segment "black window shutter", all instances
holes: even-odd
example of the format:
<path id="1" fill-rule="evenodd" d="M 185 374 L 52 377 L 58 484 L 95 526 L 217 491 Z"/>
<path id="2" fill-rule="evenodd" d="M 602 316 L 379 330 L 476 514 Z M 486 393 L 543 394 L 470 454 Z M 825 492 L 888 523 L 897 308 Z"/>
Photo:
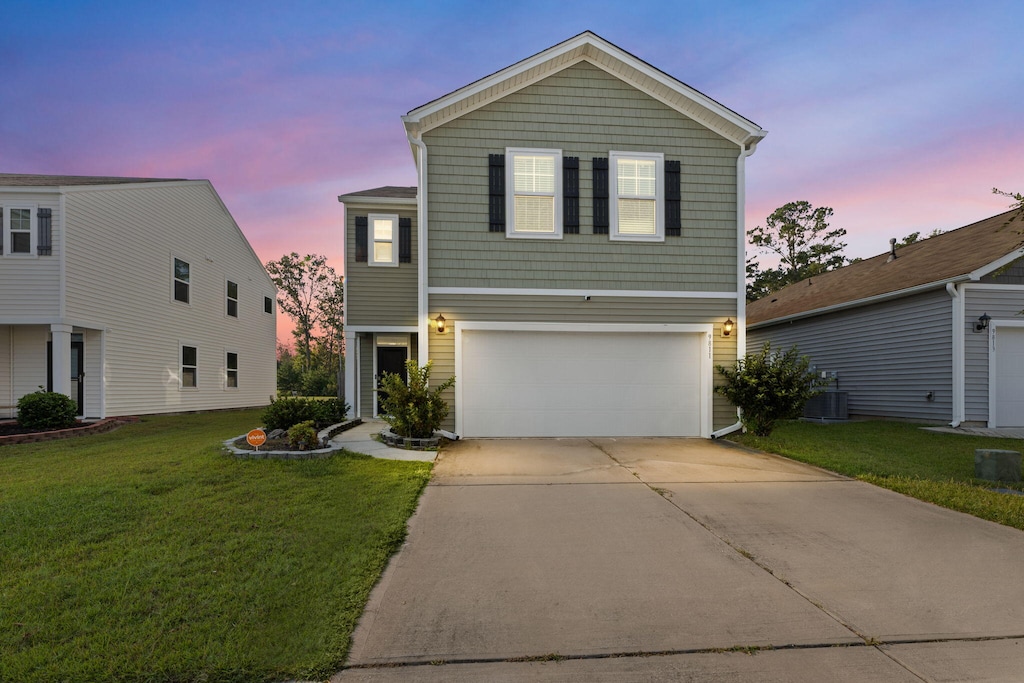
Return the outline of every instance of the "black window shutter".
<path id="1" fill-rule="evenodd" d="M 680 160 L 665 160 L 665 236 L 681 236 L 681 223 Z"/>
<path id="2" fill-rule="evenodd" d="M 563 233 L 568 234 L 579 234 L 579 157 L 564 157 L 562 161 L 563 169 Z"/>
<path id="3" fill-rule="evenodd" d="M 489 154 L 489 232 L 505 232 L 506 227 L 505 186 L 505 154 Z"/>
<path id="4" fill-rule="evenodd" d="M 48 208 L 41 208 L 37 210 L 37 255 L 52 255 L 52 210 Z"/>
<path id="5" fill-rule="evenodd" d="M 367 262 L 368 258 L 368 216 L 355 216 L 355 223 L 356 232 L 355 237 L 355 262 Z"/>
<path id="6" fill-rule="evenodd" d="M 412 259 L 412 251 L 411 247 L 412 239 L 412 223 L 411 218 L 399 218 L 399 263 L 411 263 Z"/>
<path id="7" fill-rule="evenodd" d="M 593 234 L 608 234 L 609 228 L 609 162 L 608 158 L 593 158 L 592 162 L 593 172 Z"/>

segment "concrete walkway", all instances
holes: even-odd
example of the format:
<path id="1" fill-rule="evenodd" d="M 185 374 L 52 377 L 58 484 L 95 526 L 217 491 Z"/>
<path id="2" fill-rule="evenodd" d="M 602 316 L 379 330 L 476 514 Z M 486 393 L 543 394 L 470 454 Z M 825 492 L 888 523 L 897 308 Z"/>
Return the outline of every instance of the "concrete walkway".
<path id="1" fill-rule="evenodd" d="M 388 425 L 381 420 L 365 419 L 363 423 L 353 428 L 340 433 L 331 439 L 331 443 L 340 446 L 349 451 L 369 455 L 376 458 L 412 461 L 434 461 L 437 456 L 437 451 L 424 451 L 401 449 L 388 446 L 372 438 Z"/>
<path id="2" fill-rule="evenodd" d="M 356 631 L 347 668 L 332 681 L 496 681 L 509 680 L 952 681 L 1019 680 L 1024 669 L 1024 532 L 946 510 L 788 460 L 698 439 L 553 439 L 455 442 L 444 449 L 411 526 L 408 541 L 382 576 Z"/>

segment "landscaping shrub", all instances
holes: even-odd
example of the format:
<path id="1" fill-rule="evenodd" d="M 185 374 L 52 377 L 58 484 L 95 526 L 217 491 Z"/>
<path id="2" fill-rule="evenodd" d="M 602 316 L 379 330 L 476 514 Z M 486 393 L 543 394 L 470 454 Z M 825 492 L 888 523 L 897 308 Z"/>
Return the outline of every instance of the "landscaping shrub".
<path id="1" fill-rule="evenodd" d="M 448 405 L 439 395 L 455 384 L 455 376 L 451 377 L 436 388 L 429 387 L 429 379 L 432 363 L 429 361 L 421 368 L 415 360 L 408 360 L 406 366 L 408 380 L 404 382 L 399 374 L 385 373 L 380 383 L 381 403 L 384 413 L 381 417 L 389 424 L 394 432 L 400 436 L 411 438 L 430 438 L 449 413 Z"/>
<path id="2" fill-rule="evenodd" d="M 18 413 L 17 420 L 19 425 L 28 429 L 50 430 L 67 428 L 75 425 L 76 421 L 75 417 L 78 411 L 77 403 L 65 394 L 41 390 L 21 397 L 17 404 Z"/>
<path id="3" fill-rule="evenodd" d="M 275 400 L 264 410 L 262 417 L 263 424 L 268 430 L 279 429 L 287 430 L 302 422 L 309 421 L 320 428 L 340 422 L 344 419 L 349 410 L 348 403 L 339 399 L 330 399 L 322 400 L 307 398 L 286 397 Z"/>
<path id="4" fill-rule="evenodd" d="M 772 351 L 769 342 L 765 342 L 760 352 L 747 354 L 744 358 L 738 360 L 732 369 L 716 364 L 716 369 L 726 380 L 726 384 L 715 387 L 715 392 L 721 394 L 742 410 L 741 421 L 747 430 L 759 436 L 768 436 L 778 420 L 797 418 L 808 400 L 822 391 L 823 381 L 809 370 L 809 357 L 801 356 L 795 346 L 785 352 Z"/>
<path id="5" fill-rule="evenodd" d="M 320 445 L 317 437 L 317 433 L 312 420 L 309 420 L 299 423 L 291 427 L 287 432 L 290 445 L 293 449 L 307 449 L 311 450 L 316 448 Z"/>

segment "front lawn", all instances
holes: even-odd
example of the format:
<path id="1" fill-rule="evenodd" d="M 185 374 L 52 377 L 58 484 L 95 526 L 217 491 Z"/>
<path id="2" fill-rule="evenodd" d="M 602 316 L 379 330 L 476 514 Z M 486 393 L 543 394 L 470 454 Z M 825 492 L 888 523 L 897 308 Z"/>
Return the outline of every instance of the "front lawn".
<path id="1" fill-rule="evenodd" d="M 997 484 L 974 479 L 974 450 L 980 448 L 1022 451 L 1024 441 L 924 431 L 919 425 L 886 421 L 871 421 L 836 424 L 820 424 L 805 422 L 782 422 L 769 437 L 757 437 L 751 434 L 734 434 L 728 438 L 744 445 L 784 456 L 856 478 L 932 503 L 1024 530 L 1024 497 L 992 491 L 996 486 L 1021 489 L 1021 484 Z"/>
<path id="2" fill-rule="evenodd" d="M 149 417 L 111 433 L 53 442 L 0 448 L 0 681 L 266 681 L 329 676 L 341 668 L 352 632 L 374 582 L 405 536 L 405 525 L 430 474 L 428 463 L 377 460 L 352 454 L 310 461 L 239 460 L 221 453 L 220 442 L 258 425 L 260 410 Z"/>

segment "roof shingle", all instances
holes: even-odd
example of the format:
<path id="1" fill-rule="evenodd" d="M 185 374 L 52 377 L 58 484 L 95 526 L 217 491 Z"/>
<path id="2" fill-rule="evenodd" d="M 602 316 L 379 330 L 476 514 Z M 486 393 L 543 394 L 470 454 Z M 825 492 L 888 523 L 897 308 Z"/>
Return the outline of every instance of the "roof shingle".
<path id="1" fill-rule="evenodd" d="M 143 178 L 131 177 L 95 176 L 52 175 L 0 173 L 0 186 L 19 187 L 47 187 L 118 184 L 157 182 L 170 182 L 187 180 L 179 178 Z"/>

